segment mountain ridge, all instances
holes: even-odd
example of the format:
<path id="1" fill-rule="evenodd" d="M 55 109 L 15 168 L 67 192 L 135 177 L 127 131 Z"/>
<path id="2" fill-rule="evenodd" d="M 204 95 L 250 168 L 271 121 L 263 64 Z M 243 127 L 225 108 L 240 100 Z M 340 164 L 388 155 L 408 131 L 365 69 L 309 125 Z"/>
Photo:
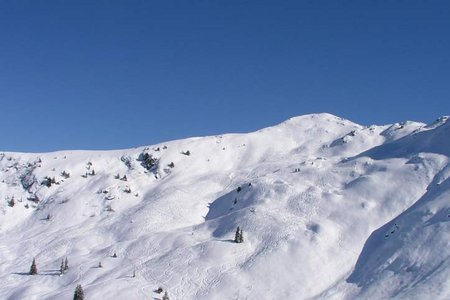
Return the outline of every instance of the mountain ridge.
<path id="1" fill-rule="evenodd" d="M 363 126 L 327 113 L 294 117 L 277 125 L 246 134 L 228 134 L 184 139 L 127 149 L 103 151 L 70 150 L 45 153 L 20 153 L 4 152 L 0 157 L 0 193 L 4 199 L 0 204 L 0 232 L 3 242 L 0 246 L 0 299 L 58 299 L 72 296 L 76 284 L 81 283 L 90 297 L 147 299 L 160 296 L 152 291 L 162 285 L 174 299 L 269 299 L 280 296 L 302 299 L 351 299 L 355 297 L 414 299 L 414 295 L 425 295 L 428 287 L 442 287 L 432 295 L 437 299 L 445 299 L 450 293 L 445 286 L 445 276 L 450 272 L 447 236 L 448 226 L 445 197 L 450 189 L 447 183 L 450 146 L 445 138 L 448 133 L 448 119 L 444 117 L 429 126 L 416 122 L 407 122 L 378 126 Z M 424 247 L 432 232 L 420 222 L 427 216 L 435 218 L 433 228 L 439 232 L 434 241 L 441 249 L 435 255 L 445 267 L 439 267 L 433 259 L 419 261 L 421 251 L 438 251 Z M 57 268 L 60 260 L 67 256 L 74 267 L 61 277 L 45 271 Z M 402 251 L 417 258 L 399 267 L 389 267 L 396 257 L 403 257 Z M 43 272 L 38 276 L 25 276 L 33 257 Z M 244 244 L 232 243 L 237 225 L 244 229 Z M 397 239 L 400 233 L 409 238 L 411 232 L 421 236 L 416 241 Z M 421 272 L 427 268 L 430 275 L 435 267 L 437 276 L 424 276 Z M 385 239 L 384 234 L 393 230 L 394 234 Z M 119 258 L 111 258 L 112 252 L 117 252 Z M 388 282 L 394 282 L 392 288 L 386 288 Z M 96 268 L 100 260 L 105 267 Z M 135 270 L 137 278 L 129 277 Z M 71 173 L 66 179 L 63 172 Z"/>

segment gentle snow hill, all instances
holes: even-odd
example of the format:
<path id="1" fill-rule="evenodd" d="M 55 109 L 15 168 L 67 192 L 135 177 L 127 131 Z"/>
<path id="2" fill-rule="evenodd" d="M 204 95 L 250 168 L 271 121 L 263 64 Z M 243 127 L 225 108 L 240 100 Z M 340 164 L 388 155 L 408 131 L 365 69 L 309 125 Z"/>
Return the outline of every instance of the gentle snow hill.
<path id="1" fill-rule="evenodd" d="M 0 153 L 0 299 L 71 299 L 77 284 L 82 284 L 87 299 L 161 299 L 163 294 L 154 292 L 159 286 L 168 291 L 170 299 L 273 299 L 279 297 L 297 299 L 450 299 L 449 223 L 450 217 L 450 124 L 446 116 L 429 125 L 411 121 L 391 125 L 366 127 L 329 114 L 315 114 L 292 118 L 278 125 L 247 134 L 230 134 L 173 141 L 156 145 L 116 151 L 62 151 L 50 153 Z M 243 229 L 244 243 L 233 243 L 236 226 Z M 68 257 L 69 269 L 61 277 L 59 271 L 61 260 Z M 33 257 L 37 262 L 38 275 L 28 275 Z"/>

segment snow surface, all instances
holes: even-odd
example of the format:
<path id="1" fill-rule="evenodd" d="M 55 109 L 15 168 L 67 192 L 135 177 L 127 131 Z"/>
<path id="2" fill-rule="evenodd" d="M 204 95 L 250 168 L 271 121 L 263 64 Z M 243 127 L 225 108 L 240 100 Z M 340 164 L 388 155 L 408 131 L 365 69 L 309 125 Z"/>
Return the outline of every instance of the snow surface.
<path id="1" fill-rule="evenodd" d="M 113 151 L 64 151 L 49 153 L 1 153 L 0 159 L 0 299 L 71 299 L 77 283 L 82 285 L 87 299 L 159 299 L 163 296 L 154 291 L 161 286 L 173 299 L 450 299 L 450 178 L 450 123 L 445 116 L 430 125 L 414 122 L 365 127 L 329 114 L 315 114 L 293 118 L 276 126 L 245 134 L 231 134 L 174 141 L 146 147 Z M 141 159 L 144 152 L 159 160 L 148 171 Z M 237 225 L 243 229 L 245 242 L 237 244 L 232 241 Z M 66 256 L 69 261 L 69 270 L 59 277 L 59 265 Z M 28 275 L 32 258 L 36 258 L 39 275 Z M 46 177 L 55 178 L 55 183 L 48 187 L 42 184 Z M 127 177 L 127 181 L 115 178 L 116 174 Z M 69 179 L 62 176 L 63 170 L 70 173 Z"/>

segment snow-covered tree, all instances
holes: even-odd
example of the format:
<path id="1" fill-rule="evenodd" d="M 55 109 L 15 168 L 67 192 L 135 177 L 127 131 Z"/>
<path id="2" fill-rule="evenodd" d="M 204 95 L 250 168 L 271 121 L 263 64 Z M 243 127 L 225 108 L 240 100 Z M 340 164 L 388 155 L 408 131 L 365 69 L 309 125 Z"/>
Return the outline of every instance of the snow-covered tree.
<path id="1" fill-rule="evenodd" d="M 69 268 L 68 264 L 68 260 L 66 256 L 64 263 L 64 271 L 67 271 Z"/>
<path id="2" fill-rule="evenodd" d="M 32 275 L 36 275 L 38 273 L 36 264 L 35 259 L 33 259 L 32 264 L 30 268 L 30 270 L 29 274 Z"/>
<path id="3" fill-rule="evenodd" d="M 240 227 L 238 226 L 236 230 L 235 235 L 234 241 L 237 243 L 241 242 L 240 241 Z"/>
<path id="4" fill-rule="evenodd" d="M 170 300 L 169 295 L 168 297 L 168 293 L 166 290 L 162 298 L 162 300 Z"/>
<path id="5" fill-rule="evenodd" d="M 84 297 L 84 292 L 82 286 L 79 284 L 78 284 L 75 290 L 73 300 L 82 300 L 86 299 Z"/>
<path id="6" fill-rule="evenodd" d="M 243 241 L 243 233 L 242 228 L 241 230 L 239 226 L 238 226 L 236 230 L 235 235 L 234 242 L 238 243 L 242 243 Z"/>

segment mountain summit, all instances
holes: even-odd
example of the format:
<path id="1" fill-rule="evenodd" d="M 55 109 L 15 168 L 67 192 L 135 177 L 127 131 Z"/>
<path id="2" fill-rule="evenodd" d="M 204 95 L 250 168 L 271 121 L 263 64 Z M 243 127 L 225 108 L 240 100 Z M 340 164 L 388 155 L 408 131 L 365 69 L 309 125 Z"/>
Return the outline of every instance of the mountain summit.
<path id="1" fill-rule="evenodd" d="M 292 118 L 280 124 L 247 134 L 230 134 L 186 139 L 126 150 L 108 151 L 61 151 L 49 153 L 0 153 L 0 299 L 69 299 L 80 287 L 87 299 L 161 299 L 166 291 L 170 299 L 360 299 L 450 299 L 450 222 L 450 139 L 450 127 L 446 116 L 429 125 L 411 121 L 381 126 L 363 126 L 329 114 L 314 114 Z M 34 258 L 34 272 L 29 271 Z"/>

